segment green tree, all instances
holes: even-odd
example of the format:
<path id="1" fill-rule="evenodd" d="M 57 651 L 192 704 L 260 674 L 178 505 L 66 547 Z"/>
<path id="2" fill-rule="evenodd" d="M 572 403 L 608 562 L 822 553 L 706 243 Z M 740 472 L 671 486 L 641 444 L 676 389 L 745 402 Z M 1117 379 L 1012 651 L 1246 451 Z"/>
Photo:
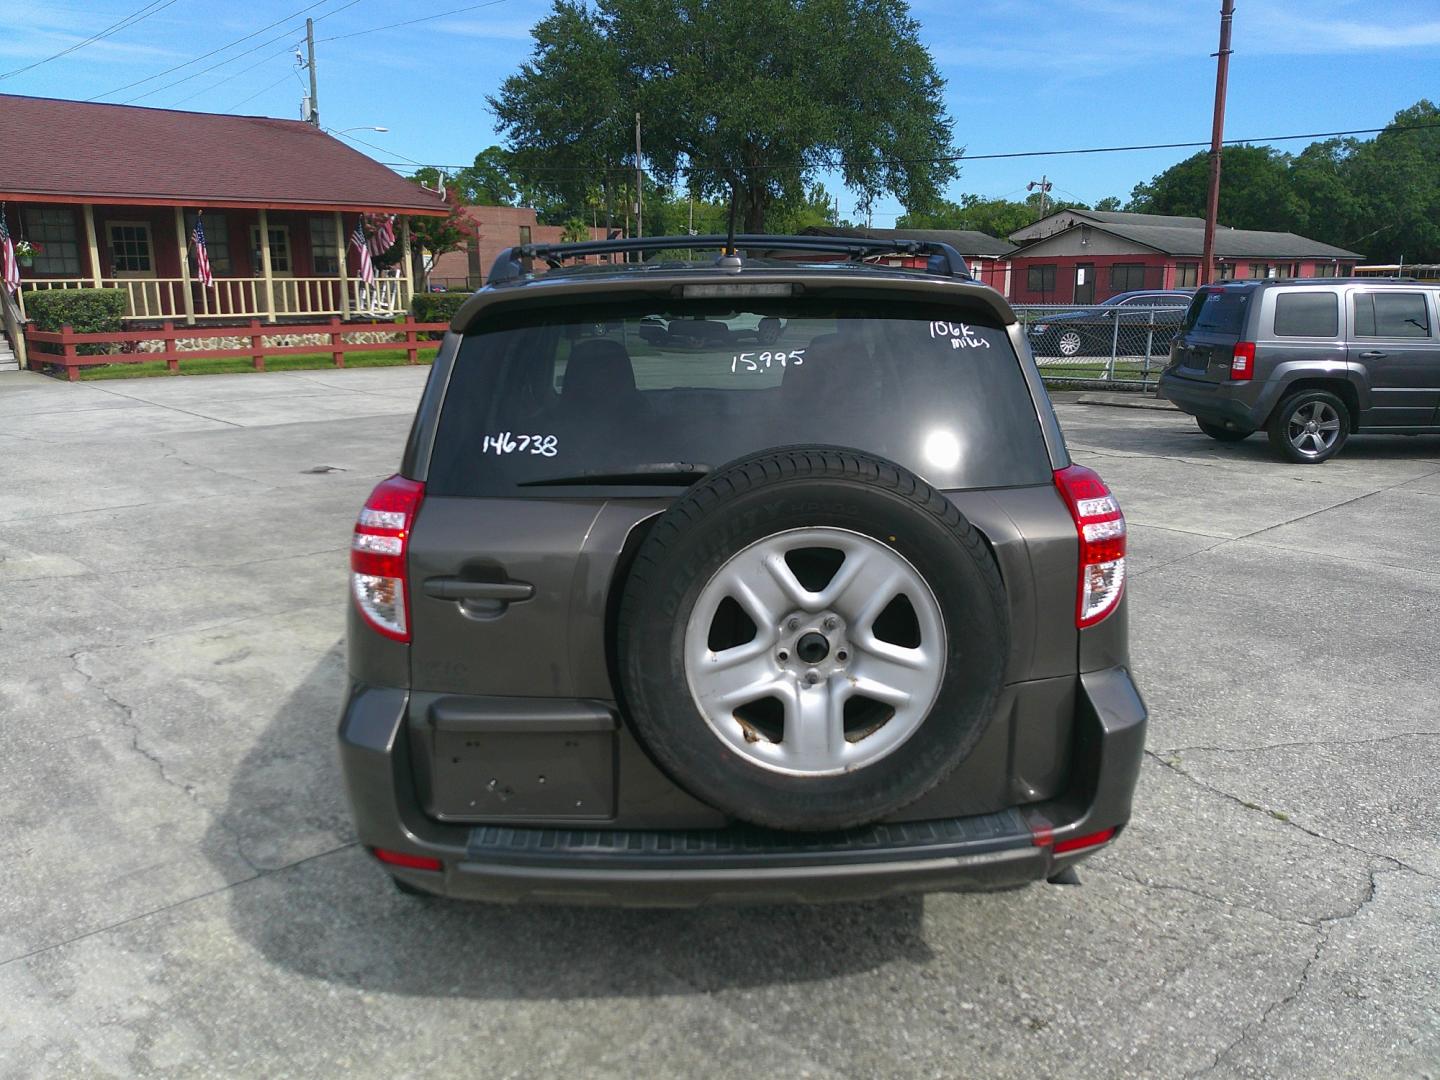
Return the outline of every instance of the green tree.
<path id="1" fill-rule="evenodd" d="M 1108 196 L 1101 199 L 1095 204 L 1094 209 L 1098 211 L 1114 212 L 1122 210 L 1122 200 L 1116 196 Z"/>
<path id="2" fill-rule="evenodd" d="M 464 192 L 445 183 L 444 179 L 436 169 L 426 166 L 408 178 L 413 182 L 434 190 L 444 189 L 449 210 L 446 216 L 417 216 L 410 219 L 414 278 L 419 281 L 425 280 L 439 255 L 465 248 L 472 237 L 478 237 L 478 228 L 462 213 L 465 203 Z"/>
<path id="3" fill-rule="evenodd" d="M 647 162 L 659 181 L 673 185 L 683 174 L 700 197 L 725 202 L 736 192 L 743 231 L 762 231 L 772 219 L 805 202 L 812 177 L 838 159 L 843 182 L 866 205 L 887 191 L 911 209 L 931 206 L 956 169 L 949 160 L 952 122 L 942 106 L 943 81 L 903 0 L 600 0 L 555 0 L 551 14 L 534 27 L 534 53 L 489 101 L 510 146 L 517 175 L 573 204 L 583 201 L 583 188 L 598 184 L 603 205 L 613 210 L 622 164 L 633 161 L 634 119 L 641 113 Z"/>
<path id="4" fill-rule="evenodd" d="M 1372 260 L 1386 262 L 1423 262 L 1440 261 L 1440 108 L 1426 99 L 1396 114 L 1391 124 L 1372 140 L 1358 145 L 1344 159 L 1343 174 L 1356 209 L 1354 228 L 1358 234 L 1346 245 L 1366 253 Z"/>
<path id="5" fill-rule="evenodd" d="M 454 185 L 462 191 L 467 202 L 474 205 L 513 206 L 522 202 L 521 193 L 512 178 L 513 167 L 508 152 L 502 147 L 493 145 L 476 154 L 472 165 L 461 170 L 454 179 Z"/>
<path id="6" fill-rule="evenodd" d="M 1290 156 L 1270 147 L 1243 145 L 1222 148 L 1219 218 L 1222 223 L 1234 228 L 1289 232 L 1306 213 L 1289 184 Z M 1134 188 L 1126 209 L 1145 213 L 1203 217 L 1206 212 L 1209 177 L 1209 152 L 1199 152 Z"/>
<path id="7" fill-rule="evenodd" d="M 897 228 L 971 230 L 1002 238 L 1041 218 L 1040 194 L 1036 192 L 1029 195 L 1023 203 L 1004 199 L 986 199 L 973 194 L 963 194 L 959 203 L 944 202 L 931 212 L 907 213 L 897 220 Z M 1046 215 L 1071 207 L 1084 208 L 1084 204 L 1046 198 L 1044 209 Z"/>

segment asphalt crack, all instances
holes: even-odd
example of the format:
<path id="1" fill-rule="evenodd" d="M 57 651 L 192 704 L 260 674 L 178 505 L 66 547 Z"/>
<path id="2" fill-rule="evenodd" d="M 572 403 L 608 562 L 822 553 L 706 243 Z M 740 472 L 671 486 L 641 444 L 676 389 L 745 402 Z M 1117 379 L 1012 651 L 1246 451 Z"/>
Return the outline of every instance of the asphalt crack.
<path id="1" fill-rule="evenodd" d="M 173 776 L 162 757 L 142 742 L 143 730 L 135 717 L 134 708 L 114 694 L 99 676 L 86 669 L 81 657 L 91 650 L 81 649 L 68 654 L 68 658 L 76 672 L 97 692 L 119 717 L 121 726 L 130 734 L 130 748 L 153 765 L 162 782 L 185 795 L 206 817 L 231 838 L 237 856 L 254 875 L 265 872 L 252 861 L 244 849 L 243 840 L 237 831 L 201 800 L 195 785 L 184 782 Z"/>
<path id="2" fill-rule="evenodd" d="M 1427 877 L 1431 876 L 1424 871 L 1395 857 L 1366 849 L 1326 835 L 1296 821 L 1287 814 L 1246 800 L 1202 780 L 1186 770 L 1177 758 L 1146 748 L 1144 753 L 1163 767 L 1186 779 L 1200 788 L 1247 810 L 1263 814 L 1310 837 L 1369 858 L 1386 862 L 1396 869 L 1401 869 Z"/>
<path id="3" fill-rule="evenodd" d="M 1240 1047 L 1254 1038 L 1265 1026 L 1275 1012 L 1298 999 L 1308 986 L 1312 970 L 1329 944 L 1331 931 L 1336 925 L 1356 918 L 1374 901 L 1378 893 L 1378 877 L 1384 873 L 1417 872 L 1404 867 L 1377 868 L 1373 865 L 1368 869 L 1369 878 L 1367 890 L 1351 911 L 1337 916 L 1322 917 L 1313 924 L 1317 930 L 1314 946 L 1293 984 L 1286 993 L 1267 1004 L 1258 1017 L 1244 1026 L 1239 1036 L 1218 1051 L 1212 1060 L 1202 1068 L 1187 1074 L 1187 1080 L 1196 1080 L 1213 1072 Z"/>
<path id="4" fill-rule="evenodd" d="M 1370 745 L 1413 738 L 1440 738 L 1440 731 L 1414 731 L 1398 733 L 1369 739 L 1331 739 L 1296 741 L 1245 747 L 1225 747 L 1202 745 L 1195 745 L 1167 748 L 1163 753 L 1174 755 L 1190 752 L 1206 752 L 1222 754 L 1254 753 L 1282 749 L 1324 747 L 1334 746 L 1339 747 Z"/>

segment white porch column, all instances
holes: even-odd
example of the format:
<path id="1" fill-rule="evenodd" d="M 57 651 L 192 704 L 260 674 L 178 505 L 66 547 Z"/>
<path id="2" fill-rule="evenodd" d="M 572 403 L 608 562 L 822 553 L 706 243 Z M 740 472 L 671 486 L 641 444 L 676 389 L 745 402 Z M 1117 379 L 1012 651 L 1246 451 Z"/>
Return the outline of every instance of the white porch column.
<path id="1" fill-rule="evenodd" d="M 404 268 L 403 278 L 407 286 L 403 300 L 408 310 L 410 303 L 414 296 L 415 284 L 413 277 L 413 270 L 410 229 L 407 217 L 402 215 L 400 219 L 400 236 L 402 248 L 402 264 Z"/>
<path id="2" fill-rule="evenodd" d="M 334 219 L 337 245 L 336 252 L 339 281 L 341 318 L 347 321 L 350 316 L 349 280 L 347 262 L 347 239 L 342 212 L 334 211 Z"/>
<path id="3" fill-rule="evenodd" d="M 258 225 L 259 229 L 263 285 L 263 300 L 266 322 L 275 323 L 272 262 L 269 241 L 268 212 L 264 207 L 258 210 Z"/>
<path id="4" fill-rule="evenodd" d="M 191 280 L 188 261 L 183 209 L 176 204 L 174 212 L 176 239 L 182 283 L 182 294 L 183 308 L 187 325 L 195 325 L 194 306 L 191 285 Z"/>
<path id="5" fill-rule="evenodd" d="M 101 287 L 101 270 L 97 237 L 92 204 L 83 204 L 82 209 L 93 284 L 96 288 Z"/>

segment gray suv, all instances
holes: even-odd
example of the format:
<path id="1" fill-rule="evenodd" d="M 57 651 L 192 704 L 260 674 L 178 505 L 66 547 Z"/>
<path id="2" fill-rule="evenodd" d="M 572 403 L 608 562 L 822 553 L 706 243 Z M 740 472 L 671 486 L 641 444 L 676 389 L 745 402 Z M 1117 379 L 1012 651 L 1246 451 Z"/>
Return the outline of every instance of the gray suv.
<path id="1" fill-rule="evenodd" d="M 1128 820 L 1147 714 L 1130 676 L 1125 610 L 1125 522 L 1115 499 L 1095 472 L 1072 463 L 1015 316 L 1000 294 L 973 281 L 952 248 L 919 243 L 738 236 L 524 246 L 502 253 L 488 284 L 458 310 L 439 350 L 397 474 L 376 487 L 354 527 L 348 642 L 349 686 L 338 737 L 358 838 L 403 890 L 477 899 L 670 905 L 875 897 L 916 890 L 992 889 L 1073 877 L 1072 864 L 1112 841 Z M 719 258 L 566 266 L 574 256 L 719 249 Z M 880 266 L 865 259 L 894 253 L 929 257 L 924 271 Z"/>
<path id="2" fill-rule="evenodd" d="M 1238 441 L 1263 428 L 1276 452 L 1293 463 L 1320 463 L 1334 456 L 1355 432 L 1415 435 L 1440 432 L 1440 310 L 1440 286 L 1416 282 L 1381 279 L 1308 279 L 1235 282 L 1204 287 L 1196 293 L 1159 384 L 1159 393 L 1196 418 L 1203 432 L 1221 441 Z"/>

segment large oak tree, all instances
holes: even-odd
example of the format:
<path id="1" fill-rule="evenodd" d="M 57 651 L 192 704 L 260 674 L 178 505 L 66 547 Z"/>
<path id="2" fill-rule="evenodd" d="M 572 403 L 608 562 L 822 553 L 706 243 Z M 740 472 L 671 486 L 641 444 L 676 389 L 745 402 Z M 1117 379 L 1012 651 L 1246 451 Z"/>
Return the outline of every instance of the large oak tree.
<path id="1" fill-rule="evenodd" d="M 942 103 L 943 81 L 903 0 L 595 0 L 556 0 L 551 14 L 534 27 L 534 53 L 489 101 L 510 144 L 512 168 L 528 183 L 580 206 L 597 197 L 610 207 L 621 184 L 633 182 L 634 113 L 641 113 L 647 166 L 663 184 L 684 183 L 696 197 L 727 200 L 734 190 L 744 231 L 760 232 L 805 202 L 815 174 L 834 166 L 864 207 L 886 192 L 914 211 L 932 206 L 956 169 L 950 160 L 952 123 Z"/>

